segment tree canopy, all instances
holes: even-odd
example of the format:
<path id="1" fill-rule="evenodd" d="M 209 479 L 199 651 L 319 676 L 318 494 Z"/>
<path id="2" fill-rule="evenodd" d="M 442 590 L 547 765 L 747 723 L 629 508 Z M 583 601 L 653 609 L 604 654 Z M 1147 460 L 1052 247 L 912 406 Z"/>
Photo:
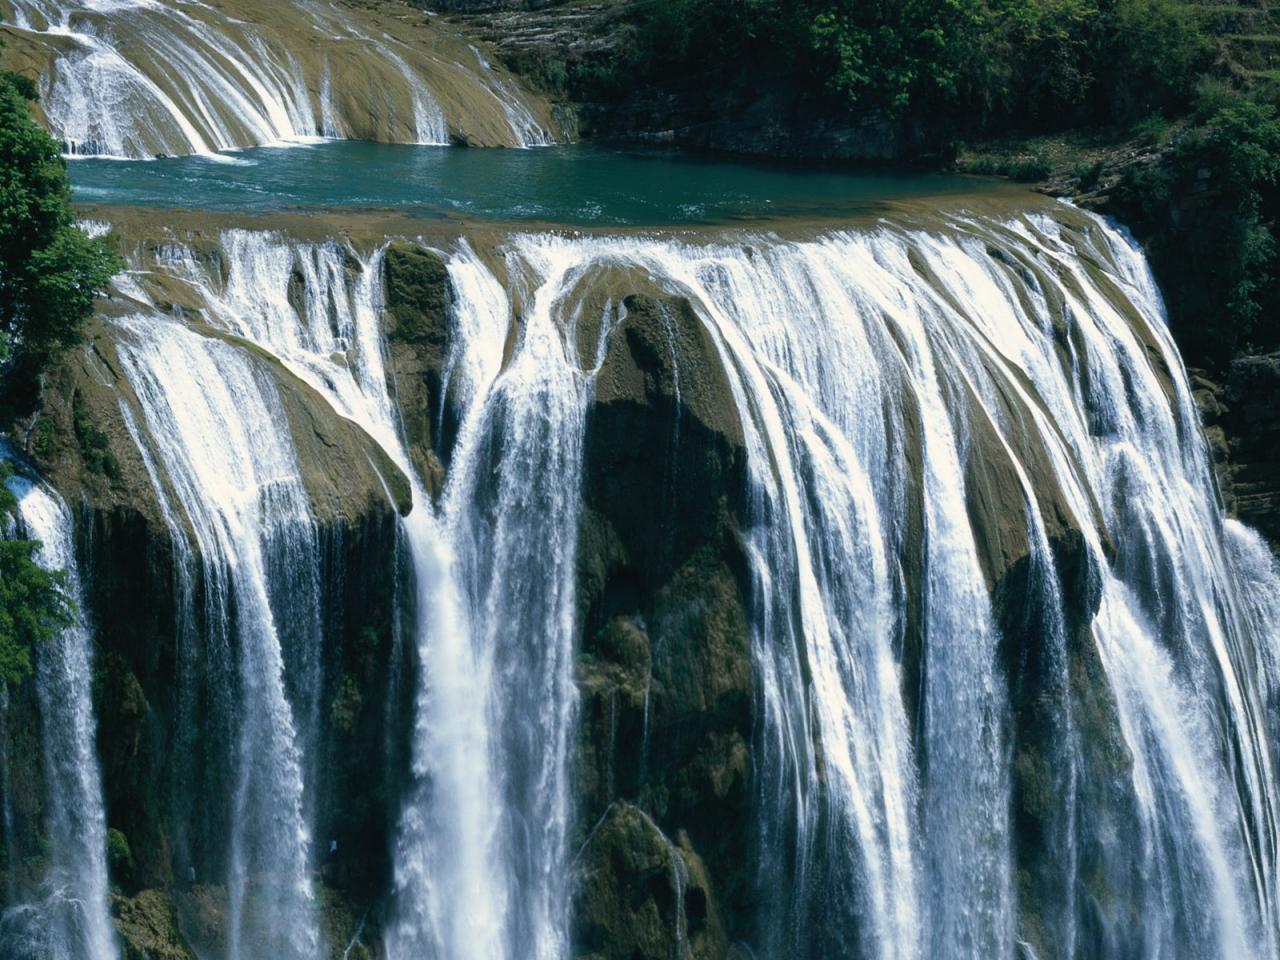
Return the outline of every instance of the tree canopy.
<path id="1" fill-rule="evenodd" d="M 96 298 L 118 268 L 118 256 L 102 238 L 92 238 L 76 226 L 71 209 L 67 169 L 56 142 L 33 119 L 30 108 L 36 92 L 29 79 L 0 70 L 0 386 L 11 400 L 24 381 L 32 381 L 56 351 L 79 342 Z"/>

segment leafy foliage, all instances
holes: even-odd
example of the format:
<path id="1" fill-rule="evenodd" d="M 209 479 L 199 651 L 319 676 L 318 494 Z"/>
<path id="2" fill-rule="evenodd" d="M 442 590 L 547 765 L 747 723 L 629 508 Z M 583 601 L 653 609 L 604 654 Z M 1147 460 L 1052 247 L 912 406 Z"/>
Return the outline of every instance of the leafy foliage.
<path id="1" fill-rule="evenodd" d="M 29 105 L 36 91 L 28 79 L 0 71 L 0 384 L 13 392 L 16 381 L 34 379 L 55 351 L 79 342 L 94 300 L 119 266 L 118 257 L 102 238 L 91 238 L 74 225 L 66 167 L 56 143 L 32 118 Z"/>
<path id="2" fill-rule="evenodd" d="M 65 574 L 58 572 L 49 572 L 35 563 L 35 555 L 40 546 L 39 541 L 0 539 L 0 682 L 8 684 L 18 683 L 32 671 L 32 644 L 45 641 L 73 622 L 74 608 L 65 591 Z M 18 503 L 4 482 L 12 475 L 12 467 L 0 460 L 0 525 L 12 524 Z"/>
<path id="3" fill-rule="evenodd" d="M 1276 218 L 1280 211 L 1280 121 L 1273 106 L 1238 96 L 1224 98 L 1219 95 L 1202 107 L 1204 123 L 1180 141 L 1169 162 L 1129 173 L 1116 195 L 1122 215 L 1147 237 L 1154 268 L 1164 285 L 1173 323 L 1183 343 L 1192 353 L 1222 363 L 1239 349 L 1275 347 L 1280 341 L 1280 290 L 1280 249 L 1276 237 Z"/>
<path id="4" fill-rule="evenodd" d="M 1211 54 L 1209 39 L 1201 31 L 1196 7 L 1185 0 L 869 0 L 642 0 L 634 6 L 634 42 L 613 66 L 614 76 L 579 76 L 579 95 L 622 94 L 638 81 L 669 87 L 711 76 L 726 91 L 767 81 L 819 101 L 856 112 L 876 111 L 945 129 L 954 123 L 994 130 L 1029 128 L 1071 120 L 1132 117 L 1175 106 L 1190 95 L 1191 85 Z"/>

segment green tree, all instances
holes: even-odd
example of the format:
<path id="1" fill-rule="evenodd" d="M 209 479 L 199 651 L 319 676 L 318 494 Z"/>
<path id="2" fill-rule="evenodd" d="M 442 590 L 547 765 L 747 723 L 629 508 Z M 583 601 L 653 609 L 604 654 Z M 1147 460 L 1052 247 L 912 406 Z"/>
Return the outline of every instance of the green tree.
<path id="1" fill-rule="evenodd" d="M 35 122 L 30 110 L 37 93 L 31 81 L 19 75 L 0 70 L 0 408 L 10 408 L 34 384 L 53 353 L 80 341 L 95 299 L 119 267 L 117 254 L 101 239 L 92 239 L 74 225 L 66 165 L 54 140 Z M 17 683 L 32 671 L 32 648 L 72 622 L 75 611 L 65 591 L 65 574 L 45 570 L 34 561 L 40 544 L 32 540 L 0 539 L 0 683 Z M 0 531 L 12 530 L 18 503 L 4 482 L 13 474 L 9 464 L 0 462 Z"/>
<path id="2" fill-rule="evenodd" d="M 827 84 L 853 104 L 883 108 L 896 115 L 916 106 L 953 102 L 959 92 L 962 71 L 976 32 L 982 31 L 984 20 L 982 11 L 973 0 L 891 0 L 869 3 L 841 1 L 824 5 L 812 18 L 811 42 L 815 53 L 827 61 Z"/>
<path id="3" fill-rule="evenodd" d="M 1133 170 L 1116 191 L 1117 207 L 1125 219 L 1147 237 L 1153 265 L 1163 284 L 1174 328 L 1191 354 L 1224 363 L 1237 349 L 1274 347 L 1280 339 L 1276 318 L 1280 308 L 1280 249 L 1276 241 L 1275 213 L 1280 207 L 1280 121 L 1274 107 L 1238 95 L 1212 105 L 1203 126 L 1182 139 L 1169 163 Z"/>
<path id="4" fill-rule="evenodd" d="M 45 570 L 34 561 L 41 543 L 32 540 L 0 539 L 0 683 L 16 684 L 32 672 L 32 645 L 51 639 L 58 631 L 72 624 L 75 612 L 65 590 L 65 573 Z M 12 467 L 6 462 L 0 461 L 0 528 L 12 526 L 15 520 L 17 501 L 4 482 L 12 475 Z"/>
<path id="5" fill-rule="evenodd" d="M 28 79 L 0 70 L 0 386 L 11 401 L 22 382 L 33 382 L 55 351 L 80 342 L 95 299 L 119 267 L 118 256 L 103 239 L 90 237 L 75 226 L 70 206 L 70 191 L 66 165 L 54 140 L 32 118 L 30 106 L 36 91 Z"/>

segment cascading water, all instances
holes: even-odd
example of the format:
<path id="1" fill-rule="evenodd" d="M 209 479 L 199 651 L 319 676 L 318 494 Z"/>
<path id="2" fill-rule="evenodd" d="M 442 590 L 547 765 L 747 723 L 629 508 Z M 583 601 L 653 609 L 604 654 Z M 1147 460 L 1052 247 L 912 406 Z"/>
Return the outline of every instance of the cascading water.
<path id="1" fill-rule="evenodd" d="M 383 255 L 244 230 L 223 233 L 219 270 L 181 244 L 162 248 L 149 265 L 192 290 L 202 323 L 268 351 L 376 441 L 411 480 L 414 508 L 401 522 L 416 589 L 406 605 L 417 649 L 408 774 L 394 832 L 392 909 L 382 934 L 391 959 L 567 957 L 574 874 L 566 848 L 573 815 L 577 550 L 584 448 L 597 369 L 625 312 L 626 283 L 687 299 L 718 355 L 742 429 L 749 487 L 741 540 L 750 563 L 757 726 L 753 777 L 756 913 L 743 937 L 761 958 L 1277 957 L 1275 737 L 1280 731 L 1275 564 L 1251 533 L 1221 518 L 1188 389 L 1144 261 L 1125 237 L 1085 214 L 1065 210 L 1001 220 L 954 217 L 831 233 L 811 240 L 513 236 L 480 256 L 469 242 L 448 240 L 449 326 L 439 385 L 451 409 L 441 486 L 432 496 L 401 426 L 381 333 Z M 150 313 L 117 320 L 121 360 L 140 407 L 134 428 L 176 538 L 190 525 L 201 577 L 220 619 L 229 699 L 238 698 L 230 886 L 240 955 L 317 956 L 307 813 L 317 666 L 305 653 L 319 638 L 315 526 L 270 369 L 238 346 Z M 602 331 L 595 358 L 579 356 L 576 328 L 590 321 Z M 687 952 L 683 906 L 672 933 Z M 682 903 L 689 875 L 671 860 Z"/>
<path id="2" fill-rule="evenodd" d="M 148 453 L 163 470 L 169 489 L 157 488 L 162 501 L 179 503 L 197 545 L 205 596 L 204 631 L 221 708 L 229 713 L 235 741 L 229 807 L 227 954 L 231 958 L 271 955 L 301 960 L 317 956 L 320 946 L 310 871 L 310 831 L 305 811 L 307 718 L 314 714 L 321 644 L 316 534 L 299 468 L 273 381 L 239 350 L 151 314 L 122 319 L 121 359 L 138 399 L 152 449 Z M 174 526 L 170 536 L 185 539 L 185 529 Z"/>
<path id="3" fill-rule="evenodd" d="M 1128 243 L 1095 221 L 1071 235 L 1045 219 L 1007 226 L 957 222 L 941 232 L 882 229 L 810 242 L 700 247 L 650 241 L 523 238 L 512 245 L 525 263 L 554 263 L 556 279 L 622 265 L 689 299 L 718 342 L 746 430 L 755 510 L 749 541 L 757 569 L 756 659 L 765 721 L 760 741 L 761 883 L 792 895 L 774 899 L 762 919 L 761 948 L 770 956 L 1013 956 L 1017 942 L 1033 955 L 1274 956 L 1274 787 L 1257 651 L 1272 642 L 1275 627 L 1239 598 L 1188 393 L 1141 258 Z M 1052 721 L 1058 761 L 1077 766 L 1060 775 L 1051 866 L 1061 901 L 1019 902 L 1009 801 L 1013 744 L 997 624 L 978 549 L 1000 534 L 974 515 L 969 483 L 982 460 L 1005 460 L 1013 475 L 1009 497 L 1036 573 L 1025 605 L 1045 611 L 1052 669 L 1045 690 L 1064 698 Z M 1087 568 L 1100 580 L 1101 609 L 1091 628 L 1129 757 L 1126 812 L 1098 809 L 1073 785 L 1096 771 L 1080 768 L 1071 704 L 1064 596 L 1050 539 L 1042 484 L 1055 488 L 1086 539 Z M 913 718 L 903 703 L 904 602 L 919 604 L 920 684 Z M 1128 815 L 1141 844 L 1123 847 L 1100 825 Z M 1090 895 L 1078 897 L 1081 848 L 1091 855 Z M 1195 902 L 1212 904 L 1212 919 L 1187 926 Z M 1119 899 L 1128 878 L 1144 893 L 1131 908 Z M 922 501 L 915 521 L 905 491 L 914 483 Z M 562 281 L 554 279 L 530 298 L 537 305 Z M 1139 910 L 1143 923 L 1125 927 L 1128 909 Z"/>
<path id="4" fill-rule="evenodd" d="M 267 9 L 251 5 L 239 11 L 196 2 L 175 4 L 144 0 L 79 0 L 75 3 L 11 0 L 0 6 L 11 43 L 48 62 L 40 110 L 68 154 L 145 158 L 161 155 L 208 154 L 241 147 L 330 137 L 448 145 L 453 135 L 475 145 L 530 146 L 554 141 L 548 112 L 464 43 L 438 39 L 431 31 L 408 35 L 399 17 L 370 13 L 365 31 L 360 17 L 317 0 L 296 0 Z"/>
<path id="5" fill-rule="evenodd" d="M 98 763 L 95 751 L 95 720 L 91 696 L 93 641 L 89 628 L 82 618 L 83 600 L 77 568 L 72 519 L 67 507 L 52 491 L 17 476 L 7 481 L 18 502 L 22 536 L 41 541 L 37 562 L 46 569 L 66 571 L 65 590 L 77 608 L 78 621 L 35 651 L 35 672 L 43 742 L 49 859 L 40 901 L 9 907 L 0 917 L 0 949 L 15 960 L 115 960 L 118 952 L 107 906 L 106 824 Z"/>
<path id="6" fill-rule="evenodd" d="M 563 847 L 569 819 L 568 745 L 572 720 L 573 570 L 582 418 L 589 393 L 564 353 L 555 284 L 545 288 L 512 363 L 502 370 L 503 347 L 512 312 L 506 293 L 467 247 L 449 265 L 454 285 L 468 294 L 460 300 L 446 377 L 464 410 L 448 482 L 438 511 L 415 476 L 414 510 L 402 521 L 417 586 L 419 683 L 412 749 L 411 781 L 397 837 L 397 916 L 387 936 L 390 956 L 560 956 L 564 954 L 568 890 Z M 268 349 L 376 439 L 410 477 L 415 473 L 399 433 L 381 353 L 379 255 L 349 272 L 349 253 L 337 244 L 291 244 L 274 235 L 231 230 L 221 238 L 228 266 L 225 282 L 209 276 L 186 248 L 168 248 L 158 255 L 166 270 L 199 290 L 204 316 L 213 324 Z M 288 294 L 293 277 L 303 278 L 301 310 Z M 534 491 L 546 491 L 537 506 L 527 501 Z"/>

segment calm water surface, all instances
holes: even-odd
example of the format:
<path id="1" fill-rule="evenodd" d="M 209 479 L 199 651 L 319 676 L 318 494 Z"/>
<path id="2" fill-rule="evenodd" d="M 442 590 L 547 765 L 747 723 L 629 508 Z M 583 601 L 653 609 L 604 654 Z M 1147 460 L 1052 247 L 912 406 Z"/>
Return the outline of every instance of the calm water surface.
<path id="1" fill-rule="evenodd" d="M 665 152 L 637 152 L 576 145 L 527 150 L 487 150 L 327 141 L 281 147 L 265 147 L 212 157 L 200 156 L 139 161 L 83 159 L 70 162 L 73 191 L 80 202 L 245 211 L 275 211 L 298 207 L 371 207 L 410 210 L 422 216 L 544 221 L 584 225 L 678 225 L 789 217 L 828 217 L 865 212 L 884 200 L 960 194 L 992 189 L 989 182 L 969 177 L 932 175 L 885 175 L 736 162 Z"/>

